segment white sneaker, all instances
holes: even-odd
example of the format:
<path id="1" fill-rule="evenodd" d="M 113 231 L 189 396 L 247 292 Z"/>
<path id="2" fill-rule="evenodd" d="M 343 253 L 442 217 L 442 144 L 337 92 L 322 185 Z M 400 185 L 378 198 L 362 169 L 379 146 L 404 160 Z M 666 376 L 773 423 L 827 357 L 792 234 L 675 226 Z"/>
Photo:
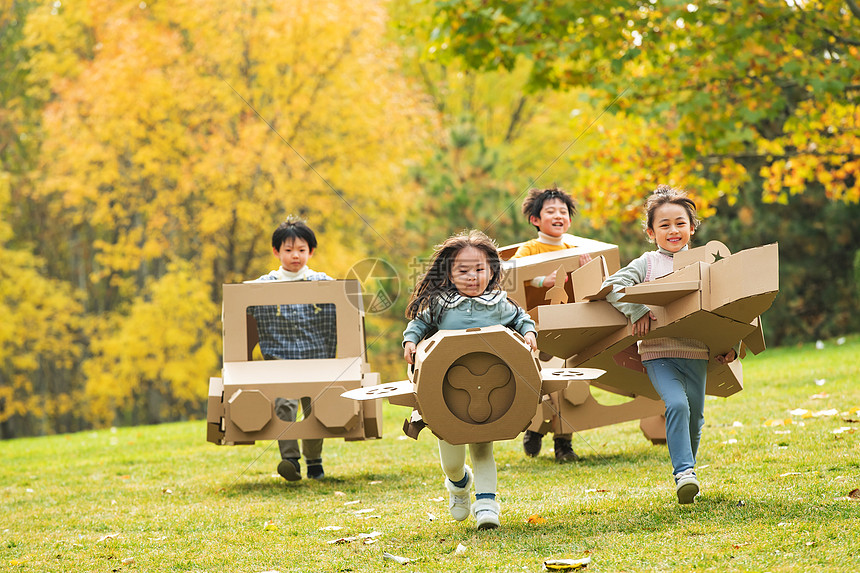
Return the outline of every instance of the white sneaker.
<path id="1" fill-rule="evenodd" d="M 676 491 L 679 504 L 688 504 L 693 503 L 694 499 L 698 494 L 700 490 L 700 485 L 692 468 L 688 469 L 675 475 L 676 487 Z"/>
<path id="2" fill-rule="evenodd" d="M 478 499 L 472 506 L 472 511 L 476 518 L 478 530 L 494 529 L 500 526 L 499 514 L 500 512 L 500 505 L 495 499 Z"/>
<path id="3" fill-rule="evenodd" d="M 452 517 L 457 521 L 462 521 L 468 518 L 470 514 L 470 504 L 471 502 L 470 489 L 473 482 L 473 475 L 471 469 L 465 465 L 465 470 L 468 480 L 464 487 L 456 487 L 451 480 L 447 478 L 445 480 L 445 485 L 449 492 L 449 511 Z"/>

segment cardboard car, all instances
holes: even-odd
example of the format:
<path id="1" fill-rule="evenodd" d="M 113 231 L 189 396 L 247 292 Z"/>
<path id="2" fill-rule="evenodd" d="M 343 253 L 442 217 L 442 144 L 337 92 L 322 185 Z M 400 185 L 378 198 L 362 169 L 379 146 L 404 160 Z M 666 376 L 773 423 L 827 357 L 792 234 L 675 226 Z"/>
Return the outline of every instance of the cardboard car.
<path id="1" fill-rule="evenodd" d="M 519 333 L 501 326 L 457 330 L 441 330 L 418 343 L 413 367 L 409 369 L 409 379 L 373 387 L 347 391 L 344 396 L 364 403 L 386 397 L 393 404 L 411 407 L 414 411 L 406 425 L 428 426 L 436 436 L 452 444 L 478 443 L 514 439 L 530 424 L 542 395 L 564 389 L 570 380 L 591 380 L 603 374 L 600 369 L 582 368 L 576 369 L 554 368 L 543 369 Z"/>
<path id="2" fill-rule="evenodd" d="M 379 374 L 372 372 L 366 358 L 363 303 L 360 284 L 357 280 L 333 280 L 335 281 L 255 282 L 223 285 L 223 376 L 210 378 L 207 415 L 207 441 L 221 445 L 253 444 L 257 440 L 336 438 L 355 440 L 380 438 L 382 434 L 381 403 L 360 403 L 341 397 L 344 391 L 377 385 L 380 380 Z M 252 352 L 258 341 L 256 322 L 246 309 L 256 305 L 290 305 L 295 304 L 331 304 L 335 305 L 337 347 L 336 358 L 300 360 L 252 360 Z M 280 400 L 296 400 L 309 399 L 311 406 L 310 414 L 297 421 L 279 419 L 277 405 Z"/>
<path id="3" fill-rule="evenodd" d="M 758 355 L 765 347 L 760 315 L 771 306 L 778 292 L 778 245 L 772 244 L 733 253 L 720 241 L 712 241 L 703 246 L 675 254 L 673 272 L 662 278 L 625 288 L 621 301 L 645 304 L 656 317 L 646 338 L 667 337 L 685 337 L 699 339 L 708 346 L 711 358 L 729 351 L 741 342 L 741 359 L 746 348 Z M 564 360 L 569 366 L 603 368 L 607 372 L 594 386 L 632 397 L 654 399 L 658 397 L 640 361 L 630 320 L 604 299 L 609 289 L 600 286 L 607 275 L 605 263 L 598 258 L 573 273 L 571 279 L 582 296 L 576 302 L 537 307 L 530 313 L 539 326 L 538 345 L 540 349 Z M 711 359 L 708 366 L 706 394 L 725 397 L 740 391 L 744 387 L 740 359 L 723 365 Z"/>
<path id="4" fill-rule="evenodd" d="M 536 320 L 539 334 L 543 327 L 533 309 L 553 305 L 545 310 L 549 314 L 559 305 L 569 301 L 582 302 L 599 295 L 602 278 L 620 269 L 620 257 L 617 245 L 566 234 L 563 240 L 573 248 L 512 259 L 521 242 L 498 249 L 502 258 L 503 287 L 514 301 L 529 311 Z M 646 437 L 654 443 L 665 443 L 664 403 L 658 398 L 632 395 L 608 385 L 599 386 L 610 393 L 630 398 L 623 403 L 609 405 L 599 402 L 592 392 L 590 383 L 585 380 L 571 380 L 567 388 L 547 394 L 539 404 L 528 429 L 544 434 L 548 433 L 563 434 L 629 421 L 640 420 L 640 427 Z M 544 347 L 548 337 L 538 335 L 542 368 L 562 368 L 576 364 L 567 364 L 564 358 L 556 357 Z M 531 285 L 532 279 L 550 274 L 557 271 L 556 286 L 552 288 L 537 288 Z M 588 272 L 581 272 L 580 257 L 587 252 L 593 259 Z M 577 278 L 576 282 L 571 278 L 574 273 Z"/>

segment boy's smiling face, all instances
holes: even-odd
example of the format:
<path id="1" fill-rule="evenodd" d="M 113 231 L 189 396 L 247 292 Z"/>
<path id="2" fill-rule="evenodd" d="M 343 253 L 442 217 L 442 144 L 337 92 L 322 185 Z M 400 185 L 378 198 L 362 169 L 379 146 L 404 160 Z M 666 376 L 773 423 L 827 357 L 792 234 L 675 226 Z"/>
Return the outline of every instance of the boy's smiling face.
<path id="1" fill-rule="evenodd" d="M 540 232 L 555 238 L 559 238 L 568 231 L 571 223 L 570 214 L 567 205 L 561 200 L 557 198 L 553 198 L 544 202 L 540 212 L 540 217 L 530 216 L 530 222 L 537 227 Z"/>
<path id="2" fill-rule="evenodd" d="M 280 249 L 273 249 L 274 254 L 279 258 L 282 267 L 286 270 L 292 272 L 296 272 L 302 269 L 307 263 L 313 252 L 309 247 L 307 242 L 303 239 L 299 238 L 288 239 L 282 243 Z"/>

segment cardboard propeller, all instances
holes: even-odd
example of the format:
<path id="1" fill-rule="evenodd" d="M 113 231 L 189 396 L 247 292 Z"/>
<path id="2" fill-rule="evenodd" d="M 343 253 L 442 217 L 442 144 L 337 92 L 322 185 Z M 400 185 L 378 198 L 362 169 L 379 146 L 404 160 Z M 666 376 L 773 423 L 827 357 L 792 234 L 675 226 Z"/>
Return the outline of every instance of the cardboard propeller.
<path id="1" fill-rule="evenodd" d="M 347 391 L 341 394 L 342 397 L 359 401 L 373 400 L 414 393 L 415 389 L 414 384 L 408 380 L 401 380 L 377 385 L 377 386 L 366 388 L 359 388 Z"/>

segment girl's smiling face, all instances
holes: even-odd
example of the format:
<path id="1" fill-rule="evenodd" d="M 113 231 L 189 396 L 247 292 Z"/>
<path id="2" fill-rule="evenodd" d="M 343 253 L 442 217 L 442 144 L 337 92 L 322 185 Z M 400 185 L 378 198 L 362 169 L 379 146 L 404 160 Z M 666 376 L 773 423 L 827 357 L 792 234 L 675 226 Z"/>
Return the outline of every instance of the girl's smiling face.
<path id="1" fill-rule="evenodd" d="M 694 232 L 687 210 L 681 205 L 674 203 L 666 203 L 655 209 L 653 218 L 652 227 L 646 230 L 649 237 L 660 247 L 672 253 L 676 253 L 689 243 L 690 239 Z"/>
<path id="2" fill-rule="evenodd" d="M 482 295 L 489 284 L 491 271 L 486 255 L 483 251 L 471 246 L 467 246 L 459 251 L 454 258 L 449 277 L 461 295 L 472 297 Z"/>

